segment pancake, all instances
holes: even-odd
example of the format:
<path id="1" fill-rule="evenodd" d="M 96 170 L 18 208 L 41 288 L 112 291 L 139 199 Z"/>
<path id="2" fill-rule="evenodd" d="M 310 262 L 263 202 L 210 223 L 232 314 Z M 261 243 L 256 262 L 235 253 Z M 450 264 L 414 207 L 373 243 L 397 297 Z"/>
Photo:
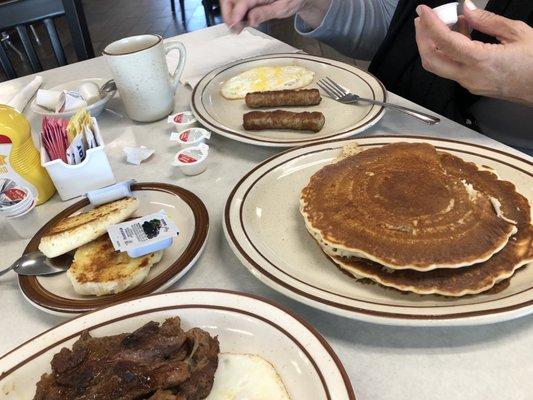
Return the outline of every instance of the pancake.
<path id="1" fill-rule="evenodd" d="M 498 202 L 489 195 L 476 190 L 463 176 L 447 174 L 434 147 L 423 143 L 396 143 L 369 149 L 324 167 L 312 176 L 309 183 L 301 192 L 300 208 L 308 230 L 322 245 L 325 252 L 334 257 L 355 257 L 368 259 L 394 270 L 407 269 L 429 271 L 434 269 L 466 267 L 486 260 L 503 248 L 517 229 L 513 219 L 500 210 Z"/>
<path id="2" fill-rule="evenodd" d="M 414 292 L 420 294 L 437 294 L 449 296 L 460 296 L 485 292 L 491 289 L 497 284 L 509 278 L 521 267 L 533 261 L 533 227 L 531 223 L 531 214 L 529 202 L 525 197 L 516 192 L 514 185 L 510 182 L 499 180 L 496 175 L 486 170 L 479 170 L 475 164 L 466 162 L 455 156 L 442 152 L 440 156 L 442 164 L 448 174 L 463 179 L 470 184 L 477 190 L 496 199 L 500 204 L 502 212 L 510 218 L 516 221 L 518 230 L 505 247 L 486 261 L 466 268 L 454 269 L 440 269 L 424 272 L 412 270 L 398 270 L 392 271 L 375 262 L 358 258 L 336 257 L 330 257 L 341 269 L 359 279 L 368 278 L 382 285 L 404 291 Z"/>

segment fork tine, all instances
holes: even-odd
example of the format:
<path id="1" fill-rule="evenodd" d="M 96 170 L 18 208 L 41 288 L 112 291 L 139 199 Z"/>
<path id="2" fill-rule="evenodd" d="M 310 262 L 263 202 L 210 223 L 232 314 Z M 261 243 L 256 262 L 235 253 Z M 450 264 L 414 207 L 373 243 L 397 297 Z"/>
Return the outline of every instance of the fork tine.
<path id="1" fill-rule="evenodd" d="M 337 97 L 341 97 L 344 96 L 344 93 L 339 90 L 334 86 L 327 81 L 323 79 L 321 79 L 322 84 L 329 88 L 330 91 L 334 93 Z"/>
<path id="2" fill-rule="evenodd" d="M 326 77 L 327 80 L 332 84 L 345 95 L 349 93 L 349 91 L 344 88 L 331 79 L 332 78 Z"/>
<path id="3" fill-rule="evenodd" d="M 324 85 L 323 85 L 321 81 L 318 81 L 317 84 L 328 96 L 334 99 L 337 99 L 338 97 L 337 95 L 332 92 L 329 88 Z"/>

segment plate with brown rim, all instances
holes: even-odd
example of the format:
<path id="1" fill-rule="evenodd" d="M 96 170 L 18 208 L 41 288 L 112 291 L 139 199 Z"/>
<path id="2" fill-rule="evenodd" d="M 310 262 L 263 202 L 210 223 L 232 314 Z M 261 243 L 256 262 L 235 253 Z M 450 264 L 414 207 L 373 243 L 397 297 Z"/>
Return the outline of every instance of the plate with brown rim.
<path id="1" fill-rule="evenodd" d="M 152 267 L 146 280 L 135 288 L 114 295 L 102 296 L 82 296 L 75 292 L 66 274 L 39 277 L 31 276 L 19 276 L 19 286 L 24 296 L 31 304 L 44 311 L 49 313 L 69 316 L 93 310 L 135 297 L 165 290 L 187 273 L 199 258 L 205 246 L 209 228 L 209 217 L 206 207 L 196 195 L 178 186 L 162 183 L 134 183 L 132 189 L 135 197 L 139 199 L 139 208 L 133 216 L 141 216 L 164 210 L 177 225 L 180 231 L 179 236 L 174 239 L 171 247 L 165 249 L 161 261 Z M 43 226 L 30 241 L 24 251 L 26 253 L 38 250 L 41 237 L 53 226 L 62 219 L 90 208 L 89 200 L 83 199 L 62 211 Z"/>
<path id="2" fill-rule="evenodd" d="M 317 170 L 336 159 L 346 144 L 353 140 L 336 140 L 295 148 L 274 156 L 256 167 L 243 177 L 230 194 L 224 213 L 224 230 L 230 246 L 241 262 L 261 281 L 279 292 L 313 307 L 346 317 L 375 323 L 410 326 L 442 326 L 487 324 L 516 318 L 533 313 L 533 265 L 525 266 L 518 270 L 503 290 L 456 298 L 433 295 L 420 295 L 402 292 L 355 280 L 339 271 L 325 256 L 307 231 L 299 209 L 299 196 L 302 189 Z M 517 156 L 479 145 L 446 139 L 426 138 L 399 135 L 359 138 L 354 141 L 365 149 L 401 141 L 430 143 L 440 151 L 445 151 L 495 171 L 500 179 L 512 182 L 520 193 L 532 202 L 533 196 L 533 171 L 531 158 Z"/>
<path id="3" fill-rule="evenodd" d="M 33 338 L 0 358 L 0 391 L 3 399 L 10 400 L 32 399 L 35 393 L 35 386 L 43 373 L 49 372 L 51 357 L 65 347 L 70 348 L 84 330 L 89 330 L 92 336 L 99 337 L 131 332 L 150 321 L 161 322 L 170 317 L 179 317 L 184 331 L 196 326 L 218 337 L 221 353 L 255 354 L 270 362 L 278 373 L 291 399 L 338 400 L 355 400 L 355 394 L 343 365 L 328 343 L 312 326 L 289 310 L 264 299 L 248 294 L 212 289 L 196 289 L 151 295 L 106 307 L 73 319 Z"/>
<path id="4" fill-rule="evenodd" d="M 261 146 L 276 147 L 292 147 L 331 139 L 348 137 L 365 130 L 377 123 L 383 117 L 385 110 L 382 106 L 364 104 L 348 105 L 337 102 L 323 95 L 320 105 L 309 107 L 278 107 L 282 109 L 296 111 L 319 111 L 323 113 L 326 121 L 322 131 L 315 133 L 287 130 L 246 131 L 242 126 L 243 114 L 252 110 L 247 108 L 244 99 L 232 100 L 225 99 L 220 93 L 221 86 L 233 76 L 255 67 L 292 65 L 305 67 L 314 72 L 314 80 L 307 88 L 318 88 L 316 81 L 329 76 L 340 84 L 363 97 L 383 101 L 387 99 L 387 91 L 380 81 L 369 73 L 354 66 L 320 57 L 304 54 L 289 54 L 279 53 L 240 60 L 216 69 L 202 78 L 193 90 L 191 104 L 191 110 L 201 124 L 216 133 L 234 140 Z"/>

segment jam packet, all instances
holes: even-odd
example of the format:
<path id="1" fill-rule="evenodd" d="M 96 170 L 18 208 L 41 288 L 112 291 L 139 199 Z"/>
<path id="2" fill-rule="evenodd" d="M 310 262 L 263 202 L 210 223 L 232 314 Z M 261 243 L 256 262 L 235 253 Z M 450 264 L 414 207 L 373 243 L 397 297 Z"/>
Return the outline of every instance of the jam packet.
<path id="1" fill-rule="evenodd" d="M 172 243 L 173 238 L 179 235 L 179 231 L 173 221 L 169 219 L 164 210 L 160 210 L 159 212 L 108 227 L 107 231 L 110 238 L 116 251 L 126 252 L 132 258 L 139 257 L 169 247 Z"/>

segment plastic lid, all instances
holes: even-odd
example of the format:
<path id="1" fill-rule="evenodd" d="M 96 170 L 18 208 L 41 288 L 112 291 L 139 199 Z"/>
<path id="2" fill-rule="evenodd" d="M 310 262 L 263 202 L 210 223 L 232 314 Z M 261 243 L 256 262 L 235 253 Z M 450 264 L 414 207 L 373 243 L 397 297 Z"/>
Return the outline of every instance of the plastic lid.
<path id="1" fill-rule="evenodd" d="M 167 123 L 172 123 L 177 125 L 181 125 L 195 123 L 196 119 L 190 111 L 184 111 L 171 115 L 167 118 Z"/>
<path id="2" fill-rule="evenodd" d="M 174 165 L 181 166 L 186 165 L 190 165 L 202 162 L 206 159 L 208 152 L 209 146 L 205 145 L 206 144 L 201 144 L 201 145 L 184 149 L 178 152 L 175 157 Z"/>

